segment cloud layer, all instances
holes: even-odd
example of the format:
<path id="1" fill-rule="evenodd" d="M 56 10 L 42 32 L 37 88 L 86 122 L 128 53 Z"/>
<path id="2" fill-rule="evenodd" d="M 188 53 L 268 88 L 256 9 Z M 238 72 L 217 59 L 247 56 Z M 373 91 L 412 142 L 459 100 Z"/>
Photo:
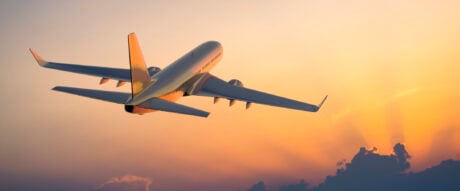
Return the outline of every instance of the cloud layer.
<path id="1" fill-rule="evenodd" d="M 339 167 L 334 176 L 328 176 L 325 181 L 316 187 L 308 188 L 308 183 L 302 180 L 298 183 L 285 185 L 279 187 L 278 191 L 326 191 L 330 190 L 353 191 L 366 191 L 370 190 L 377 191 L 383 191 L 387 190 L 400 191 L 410 190 L 429 191 L 434 190 L 453 191 L 460 190 L 460 161 L 450 160 L 446 160 L 435 166 L 418 173 L 407 172 L 410 166 L 409 160 L 410 156 L 403 144 L 398 143 L 393 148 L 394 154 L 388 155 L 381 155 L 375 152 L 377 148 L 369 149 L 362 147 L 349 163 L 343 162 L 338 163 Z M 258 182 L 247 191 L 264 191 L 268 190 L 263 182 Z"/>
<path id="2" fill-rule="evenodd" d="M 150 191 L 150 186 L 152 182 L 151 179 L 144 177 L 137 176 L 128 174 L 120 177 L 113 177 L 108 180 L 95 188 L 95 190 L 100 191 Z"/>

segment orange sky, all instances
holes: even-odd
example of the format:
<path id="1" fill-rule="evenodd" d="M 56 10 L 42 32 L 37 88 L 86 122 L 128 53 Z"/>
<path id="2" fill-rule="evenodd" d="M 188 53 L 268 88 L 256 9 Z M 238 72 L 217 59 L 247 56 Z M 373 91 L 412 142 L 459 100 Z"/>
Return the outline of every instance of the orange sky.
<path id="1" fill-rule="evenodd" d="M 351 158 L 361 146 L 377 147 L 381 153 L 391 153 L 393 144 L 403 142 L 412 156 L 412 170 L 418 171 L 449 158 L 460 159 L 460 137 L 458 111 L 460 107 L 459 73 L 460 14 L 458 1 L 357 1 L 243 1 L 215 2 L 145 1 L 131 2 L 116 1 L 108 5 L 103 2 L 85 2 L 37 1 L 26 3 L 11 1 L 2 2 L 0 7 L 1 43 L 0 72 L 2 89 L 0 131 L 0 172 L 30 176 L 40 174 L 46 177 L 61 177 L 97 185 L 109 178 L 129 173 L 153 178 L 152 189 L 171 190 L 204 185 L 228 185 L 230 190 L 241 190 L 261 179 L 272 183 L 296 181 L 303 178 L 309 182 L 318 183 L 335 172 L 337 161 Z M 225 100 L 213 105 L 211 99 L 192 97 L 183 98 L 178 102 L 212 112 L 208 119 L 158 112 L 142 116 L 126 114 L 121 106 L 50 91 L 52 87 L 59 85 L 114 90 L 129 91 L 128 86 L 115 90 L 115 81 L 99 86 L 96 78 L 43 69 L 38 67 L 27 49 L 33 47 L 45 58 L 56 61 L 123 68 L 128 68 L 126 34 L 136 32 L 148 64 L 163 68 L 190 49 L 207 40 L 216 40 L 222 43 L 224 50 L 223 61 L 211 72 L 224 79 L 239 79 L 248 87 L 317 104 L 328 93 L 329 99 L 319 113 L 309 113 L 257 105 L 245 112 L 242 102 L 230 108 Z"/>

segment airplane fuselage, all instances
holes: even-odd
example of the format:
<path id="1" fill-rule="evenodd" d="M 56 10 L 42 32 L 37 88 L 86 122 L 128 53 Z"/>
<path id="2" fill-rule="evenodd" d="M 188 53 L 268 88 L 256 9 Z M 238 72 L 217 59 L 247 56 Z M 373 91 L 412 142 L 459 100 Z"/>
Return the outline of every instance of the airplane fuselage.
<path id="1" fill-rule="evenodd" d="M 184 92 L 180 88 L 186 83 L 190 83 L 190 80 L 198 75 L 209 72 L 222 58 L 222 47 L 220 43 L 216 41 L 208 41 L 195 48 L 159 72 L 152 76 L 153 83 L 147 87 L 135 97 L 127 104 L 133 106 L 138 105 L 148 100 L 153 97 L 157 97 L 171 101 L 174 101 L 183 96 Z"/>

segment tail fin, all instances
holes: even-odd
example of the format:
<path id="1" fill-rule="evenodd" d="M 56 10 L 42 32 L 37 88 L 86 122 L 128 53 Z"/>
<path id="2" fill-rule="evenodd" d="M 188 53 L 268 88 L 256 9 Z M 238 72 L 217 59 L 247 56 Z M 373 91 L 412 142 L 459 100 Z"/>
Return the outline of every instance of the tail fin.
<path id="1" fill-rule="evenodd" d="M 151 83 L 151 80 L 149 75 L 147 69 L 142 52 L 135 33 L 130 33 L 128 36 L 129 59 L 130 63 L 131 79 L 132 95 L 133 97 L 137 95 L 138 94 Z"/>

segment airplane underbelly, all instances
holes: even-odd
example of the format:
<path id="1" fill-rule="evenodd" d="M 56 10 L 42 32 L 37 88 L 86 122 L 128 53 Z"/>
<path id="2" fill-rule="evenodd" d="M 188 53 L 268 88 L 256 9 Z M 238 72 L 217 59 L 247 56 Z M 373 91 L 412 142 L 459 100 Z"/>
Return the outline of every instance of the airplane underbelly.
<path id="1" fill-rule="evenodd" d="M 125 110 L 126 112 L 136 114 L 143 115 L 143 114 L 151 112 L 156 111 L 156 110 L 144 108 L 138 106 L 126 105 L 125 106 Z"/>
<path id="2" fill-rule="evenodd" d="M 184 92 L 182 91 L 176 91 L 171 93 L 158 97 L 161 99 L 169 101 L 173 101 L 172 102 L 177 100 L 183 96 L 184 94 Z"/>
<path id="3" fill-rule="evenodd" d="M 130 112 L 128 113 L 133 113 L 141 115 L 152 112 L 156 111 L 158 110 L 144 108 L 139 106 L 137 106 L 125 105 L 125 111 Z M 181 91 L 176 91 L 159 97 L 161 99 L 173 102 L 177 100 L 183 96 L 185 92 Z"/>

